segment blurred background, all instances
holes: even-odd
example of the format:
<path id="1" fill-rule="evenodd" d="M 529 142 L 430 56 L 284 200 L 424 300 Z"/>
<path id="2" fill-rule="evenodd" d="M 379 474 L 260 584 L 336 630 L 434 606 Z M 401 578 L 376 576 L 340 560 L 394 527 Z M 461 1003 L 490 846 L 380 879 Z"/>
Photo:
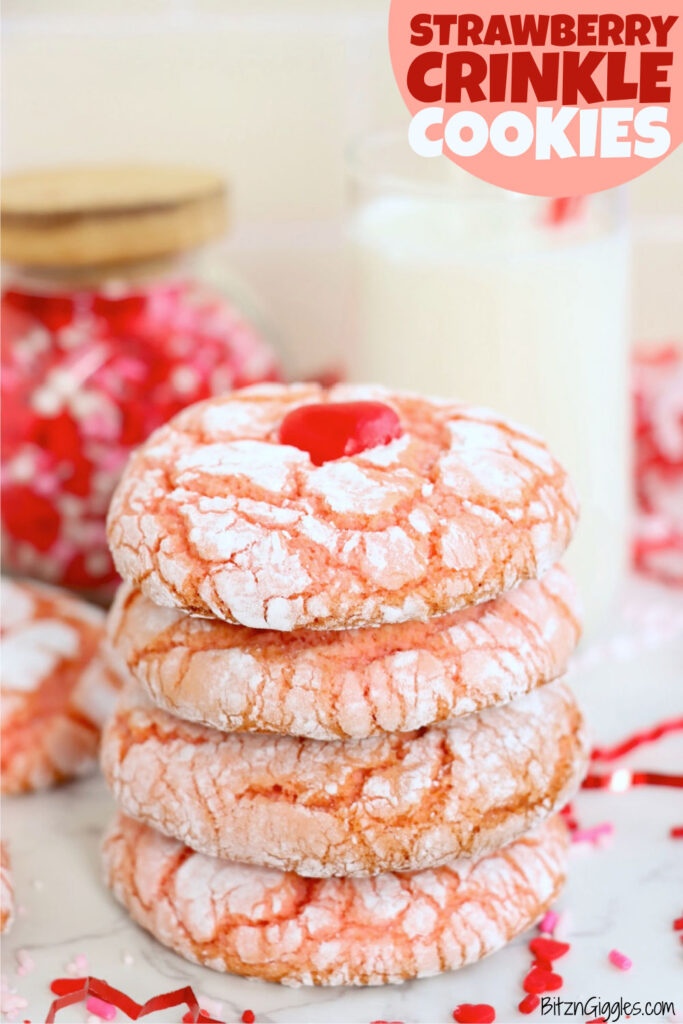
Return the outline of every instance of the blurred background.
<path id="1" fill-rule="evenodd" d="M 683 147 L 623 192 L 590 198 L 563 234 L 549 229 L 544 200 L 502 205 L 500 189 L 486 217 L 464 174 L 452 183 L 459 200 L 444 219 L 428 181 L 416 206 L 414 180 L 428 171 L 402 166 L 390 155 L 349 145 L 395 126 L 405 133 L 409 119 L 393 79 L 387 48 L 388 0 L 139 0 L 5 0 L 2 68 L 4 173 L 58 164 L 179 163 L 212 169 L 229 184 L 229 229 L 213 249 L 218 278 L 237 276 L 258 313 L 251 319 L 273 347 L 284 377 L 332 377 L 346 373 L 494 405 L 544 433 L 577 480 L 585 509 L 574 558 L 592 618 L 612 601 L 633 550 L 642 567 L 669 582 L 683 579 L 683 383 L 679 342 L 683 336 Z M 93 574 L 55 572 L 43 554 L 21 549 L 18 569 L 77 586 Z M 631 464 L 632 418 L 636 420 L 639 516 L 634 527 Z M 72 517 L 72 535 L 83 532 L 70 496 L 62 514 Z M 119 465 L 99 489 L 102 508 Z M 15 500 L 15 519 L 23 529 L 26 507 Z M 35 522 L 53 513 L 35 506 Z M 631 351 L 642 354 L 632 377 Z M 255 377 L 271 375 L 263 360 Z"/>
<path id="2" fill-rule="evenodd" d="M 232 261 L 263 296 L 277 321 L 293 374 L 309 373 L 336 362 L 343 347 L 344 311 L 340 222 L 346 205 L 344 154 L 350 139 L 386 125 L 407 124 L 407 115 L 393 78 L 386 45 L 388 0 L 255 0 L 249 4 L 228 0 L 5 0 L 3 52 L 3 147 L 5 171 L 50 163 L 140 160 L 186 162 L 212 167 L 224 173 L 232 188 L 232 232 L 226 244 Z M 630 186 L 635 233 L 632 338 L 650 345 L 670 339 L 683 331 L 683 187 L 683 148 Z"/>

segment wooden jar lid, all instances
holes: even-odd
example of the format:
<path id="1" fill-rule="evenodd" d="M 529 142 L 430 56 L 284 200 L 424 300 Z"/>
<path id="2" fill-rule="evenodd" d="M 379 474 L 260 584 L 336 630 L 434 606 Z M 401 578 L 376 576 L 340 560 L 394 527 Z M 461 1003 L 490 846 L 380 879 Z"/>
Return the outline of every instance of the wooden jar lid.
<path id="1" fill-rule="evenodd" d="M 226 191 L 224 181 L 214 173 L 191 168 L 160 165 L 123 165 L 117 166 L 68 167 L 12 174 L 3 177 L 0 206 L 2 233 L 2 256 L 7 262 L 28 267 L 79 267 L 126 263 L 163 257 L 192 248 L 221 234 L 226 226 Z"/>

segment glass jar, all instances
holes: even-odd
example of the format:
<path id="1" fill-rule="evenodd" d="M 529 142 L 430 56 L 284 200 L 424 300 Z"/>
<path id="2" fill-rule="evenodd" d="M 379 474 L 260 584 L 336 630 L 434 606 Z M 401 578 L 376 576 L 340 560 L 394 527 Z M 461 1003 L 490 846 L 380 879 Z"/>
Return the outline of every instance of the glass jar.
<path id="1" fill-rule="evenodd" d="M 615 597 L 625 574 L 629 552 L 630 448 L 628 353 L 630 244 L 622 193 L 612 191 L 576 200 L 553 200 L 512 193 L 480 181 L 445 158 L 427 160 L 411 152 L 404 131 L 380 133 L 360 142 L 350 154 L 351 207 L 349 229 L 355 285 L 355 341 L 350 368 L 352 378 L 456 398 L 495 409 L 540 433 L 572 475 L 582 503 L 580 524 L 565 561 L 580 583 L 589 628 L 599 623 Z"/>
<path id="2" fill-rule="evenodd" d="M 226 218 L 223 182 L 208 173 L 168 168 L 103 168 L 6 177 L 2 205 L 3 247 L 2 328 L 2 520 L 4 568 L 81 591 L 106 602 L 117 581 L 106 543 L 105 520 L 110 497 L 130 452 L 155 429 L 188 404 L 239 386 L 279 377 L 276 359 L 243 287 L 223 271 L 218 275 L 202 253 L 187 253 L 221 232 Z"/>

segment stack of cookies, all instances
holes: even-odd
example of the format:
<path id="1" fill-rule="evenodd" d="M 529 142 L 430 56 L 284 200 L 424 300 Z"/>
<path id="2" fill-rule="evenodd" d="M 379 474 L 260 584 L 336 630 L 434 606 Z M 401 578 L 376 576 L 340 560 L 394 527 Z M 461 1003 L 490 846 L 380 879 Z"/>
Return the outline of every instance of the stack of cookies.
<path id="1" fill-rule="evenodd" d="M 567 839 L 557 812 L 576 791 L 586 765 L 586 740 L 580 712 L 561 676 L 579 636 L 575 591 L 558 564 L 575 526 L 578 508 L 566 475 L 538 438 L 486 410 L 364 386 L 261 385 L 190 407 L 157 432 L 133 456 L 110 508 L 109 539 L 123 583 L 110 616 L 110 640 L 127 686 L 103 739 L 103 769 L 121 810 L 103 844 L 107 882 L 135 920 L 178 953 L 215 969 L 294 984 L 380 984 L 457 968 L 497 949 L 533 923 L 557 896 L 565 875 Z"/>

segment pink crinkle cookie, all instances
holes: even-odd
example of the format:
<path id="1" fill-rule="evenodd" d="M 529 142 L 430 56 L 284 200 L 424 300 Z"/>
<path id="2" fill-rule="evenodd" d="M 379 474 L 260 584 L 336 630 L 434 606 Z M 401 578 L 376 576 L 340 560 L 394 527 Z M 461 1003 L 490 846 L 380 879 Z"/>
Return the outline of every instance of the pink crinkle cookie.
<path id="1" fill-rule="evenodd" d="M 458 862 L 412 874 L 384 874 L 371 879 L 340 878 L 312 880 L 289 873 L 226 862 L 196 853 L 143 824 L 119 814 L 105 839 L 103 852 L 106 881 L 137 923 L 185 958 L 217 970 L 293 985 L 374 985 L 433 975 L 471 963 L 498 949 L 532 925 L 554 901 L 565 879 L 568 843 L 564 825 L 556 818 L 506 847 L 479 860 Z"/>
<path id="2" fill-rule="evenodd" d="M 180 720 L 151 705 L 132 688 L 126 692 L 102 739 L 102 766 L 109 785 L 121 810 L 202 852 L 230 860 L 291 870 L 305 876 L 362 875 L 429 868 L 461 856 L 478 857 L 512 840 L 562 807 L 576 792 L 586 768 L 587 742 L 582 718 L 570 689 L 559 680 L 505 705 L 462 718 L 448 728 L 435 727 L 410 733 L 384 734 L 363 740 L 327 741 L 248 733 L 224 733 Z"/>
<path id="3" fill-rule="evenodd" d="M 1 730 L 2 792 L 15 793 L 40 789 L 85 773 L 96 766 L 101 726 L 113 708 L 119 687 L 118 678 L 106 667 L 100 649 L 104 638 L 104 612 L 56 588 L 23 580 L 3 578 L 1 586 L 2 622 L 0 630 L 2 719 Z"/>
<path id="4" fill-rule="evenodd" d="M 109 637 L 124 665 L 158 705 L 184 719 L 210 725 L 223 731 L 274 732 L 322 739 L 361 738 L 383 732 L 405 731 L 448 720 L 508 701 L 562 674 L 579 638 L 578 595 L 567 573 L 557 565 L 540 580 L 526 581 L 497 599 L 429 620 L 346 631 L 301 630 L 291 633 L 256 630 L 156 606 L 138 590 L 126 584 L 120 589 L 109 618 Z"/>
<path id="5" fill-rule="evenodd" d="M 6 933 L 11 927 L 15 916 L 14 893 L 10 862 L 6 844 L 0 841 L 0 933 Z"/>
<path id="6" fill-rule="evenodd" d="M 538 438 L 489 411 L 453 402 L 392 393 L 375 386 L 259 385 L 191 406 L 154 434 L 132 457 L 110 507 L 108 534 L 117 569 L 156 603 L 261 629 L 340 628 L 371 626 L 444 614 L 490 598 L 526 579 L 541 575 L 562 556 L 577 519 L 577 503 L 566 474 Z M 401 437 L 316 465 L 307 451 L 278 440 L 285 417 L 304 404 L 380 401 L 398 416 Z"/>

